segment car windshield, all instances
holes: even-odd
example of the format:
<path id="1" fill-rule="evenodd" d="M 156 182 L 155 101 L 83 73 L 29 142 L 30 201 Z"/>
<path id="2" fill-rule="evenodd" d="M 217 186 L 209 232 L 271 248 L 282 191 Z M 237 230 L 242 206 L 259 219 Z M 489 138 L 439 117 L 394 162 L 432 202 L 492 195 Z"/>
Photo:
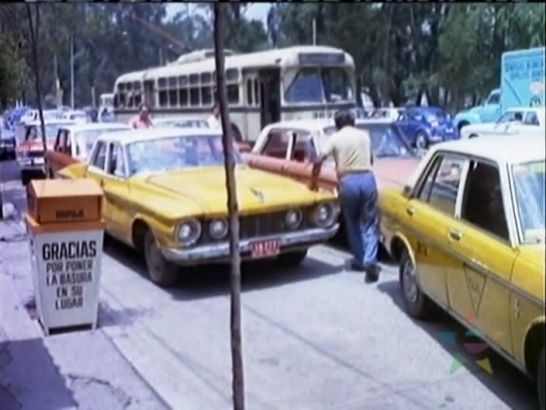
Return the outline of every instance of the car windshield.
<path id="1" fill-rule="evenodd" d="M 176 170 L 201 167 L 224 166 L 224 157 L 221 136 L 183 136 L 142 141 L 132 143 L 128 144 L 128 149 L 130 169 L 131 175 L 142 173 L 162 172 Z M 235 154 L 235 163 L 239 164 L 243 163 L 237 150 L 234 150 Z"/>
<path id="2" fill-rule="evenodd" d="M 284 91 L 284 95 L 286 102 L 293 103 L 317 103 L 347 101 L 353 99 L 351 82 L 346 70 L 338 67 L 334 68 L 326 68 L 302 68 Z"/>
<path id="3" fill-rule="evenodd" d="M 54 140 L 56 137 L 61 124 L 45 124 L 45 131 L 47 140 Z M 28 132 L 26 140 L 31 141 L 41 139 L 41 126 L 32 126 Z"/>
<path id="4" fill-rule="evenodd" d="M 446 115 L 443 111 L 438 109 L 433 109 L 435 110 L 428 110 L 425 112 L 425 116 L 428 122 L 440 122 L 446 120 Z"/>
<path id="5" fill-rule="evenodd" d="M 75 133 L 76 148 L 76 156 L 79 158 L 87 158 L 91 150 L 94 143 L 99 136 L 106 133 L 111 132 L 126 130 L 126 128 L 106 128 L 108 129 L 87 130 L 83 130 Z"/>
<path id="6" fill-rule="evenodd" d="M 534 161 L 515 165 L 512 167 L 512 171 L 516 197 L 517 207 L 517 215 L 522 230 L 523 242 L 530 243 L 543 242 L 545 233 L 545 165 L 544 161 Z"/>
<path id="7" fill-rule="evenodd" d="M 402 157 L 406 158 L 411 157 L 416 157 L 416 153 L 414 151 L 405 141 L 397 127 L 391 124 L 357 124 L 357 128 L 367 131 L 370 135 L 373 152 L 376 158 L 391 157 Z"/>

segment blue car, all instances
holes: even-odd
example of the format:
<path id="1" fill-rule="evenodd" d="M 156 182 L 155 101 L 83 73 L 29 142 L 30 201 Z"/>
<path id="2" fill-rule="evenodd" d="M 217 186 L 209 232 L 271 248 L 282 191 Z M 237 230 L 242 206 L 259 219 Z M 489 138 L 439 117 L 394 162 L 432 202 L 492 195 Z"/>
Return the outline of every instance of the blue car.
<path id="1" fill-rule="evenodd" d="M 402 131 L 408 142 L 413 146 L 419 149 L 426 149 L 432 144 L 449 140 L 458 139 L 459 135 L 449 115 L 444 112 L 441 108 L 428 106 L 424 107 L 412 107 L 404 109 L 396 123 Z"/>

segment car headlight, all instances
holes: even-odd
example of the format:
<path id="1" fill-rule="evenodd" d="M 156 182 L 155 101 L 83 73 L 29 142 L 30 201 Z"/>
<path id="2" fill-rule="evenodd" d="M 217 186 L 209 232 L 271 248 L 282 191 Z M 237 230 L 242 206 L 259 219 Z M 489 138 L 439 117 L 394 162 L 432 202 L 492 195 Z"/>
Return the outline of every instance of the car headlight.
<path id="1" fill-rule="evenodd" d="M 210 222 L 209 228 L 209 232 L 211 236 L 215 239 L 221 239 L 225 237 L 227 235 L 228 231 L 228 224 L 226 218 L 221 218 L 223 219 L 215 219 Z"/>
<path id="2" fill-rule="evenodd" d="M 199 221 L 195 219 L 191 219 L 186 221 L 185 221 L 178 226 L 177 233 L 177 238 L 184 246 L 189 246 L 195 243 L 199 238 L 201 234 L 201 225 Z"/>
<path id="3" fill-rule="evenodd" d="M 301 224 L 303 217 L 302 212 L 298 209 L 291 209 L 286 213 L 285 217 L 285 221 L 286 225 L 290 230 L 294 230 L 298 228 Z"/>
<path id="4" fill-rule="evenodd" d="M 314 208 L 313 215 L 313 220 L 316 225 L 322 228 L 326 228 L 332 226 L 335 222 L 337 215 L 336 206 L 332 203 L 321 203 Z"/>

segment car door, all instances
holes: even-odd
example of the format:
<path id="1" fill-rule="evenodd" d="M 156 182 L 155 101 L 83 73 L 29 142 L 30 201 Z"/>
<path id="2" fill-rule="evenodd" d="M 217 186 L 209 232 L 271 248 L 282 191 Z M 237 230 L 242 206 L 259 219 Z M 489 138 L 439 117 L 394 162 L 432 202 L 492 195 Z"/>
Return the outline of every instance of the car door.
<path id="1" fill-rule="evenodd" d="M 499 113 L 500 107 L 500 91 L 496 90 L 490 93 L 488 100 L 484 104 L 480 113 L 481 121 L 485 123 L 492 122 L 496 121 L 499 116 L 500 112 Z"/>
<path id="2" fill-rule="evenodd" d="M 104 141 L 97 141 L 88 164 L 86 172 L 86 176 L 93 179 L 104 189 L 106 176 L 106 170 L 107 152 L 108 144 Z M 106 194 L 103 198 L 102 208 L 103 216 L 108 232 L 112 229 L 113 212 Z"/>
<path id="3" fill-rule="evenodd" d="M 108 204 L 109 216 L 109 231 L 111 235 L 127 242 L 132 220 L 130 215 L 131 210 L 127 205 L 129 190 L 127 179 L 127 174 L 126 160 L 122 145 L 116 142 L 108 143 L 106 160 L 105 173 L 102 178 L 103 189 L 106 200 Z"/>
<path id="4" fill-rule="evenodd" d="M 456 315 L 500 346 L 507 352 L 512 353 L 510 330 L 510 283 L 513 266 L 518 253 L 511 245 L 502 191 L 501 176 L 498 166 L 494 163 L 479 159 L 472 159 L 469 164 L 464 186 L 464 194 L 461 202 L 460 217 L 449 226 L 449 242 L 457 260 L 456 264 L 448 267 L 447 272 L 448 293 L 451 308 Z"/>
<path id="5" fill-rule="evenodd" d="M 410 115 L 410 110 L 403 110 L 400 114 L 397 124 L 399 128 L 402 132 L 407 142 L 412 146 L 415 142 L 415 138 L 414 125 L 412 119 Z"/>
<path id="6" fill-rule="evenodd" d="M 446 269 L 456 262 L 449 250 L 447 238 L 448 228 L 454 219 L 456 206 L 459 200 L 459 189 L 461 177 L 466 161 L 464 157 L 455 154 L 439 152 L 431 160 L 430 165 L 417 185 L 417 189 L 407 203 L 404 216 L 405 220 L 405 225 L 409 227 L 408 234 L 415 257 L 420 288 L 441 306 L 448 307 L 446 280 Z"/>

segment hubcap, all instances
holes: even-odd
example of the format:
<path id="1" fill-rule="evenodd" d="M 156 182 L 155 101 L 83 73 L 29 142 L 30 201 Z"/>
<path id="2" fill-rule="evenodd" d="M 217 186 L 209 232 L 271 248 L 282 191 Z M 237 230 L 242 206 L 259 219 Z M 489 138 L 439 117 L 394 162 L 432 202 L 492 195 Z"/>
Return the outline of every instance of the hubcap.
<path id="1" fill-rule="evenodd" d="M 402 271 L 403 279 L 403 287 L 406 297 L 411 303 L 415 303 L 417 301 L 417 297 L 418 293 L 416 280 L 415 275 L 415 271 L 413 265 L 410 261 L 406 261 L 403 267 L 403 273 Z"/>

